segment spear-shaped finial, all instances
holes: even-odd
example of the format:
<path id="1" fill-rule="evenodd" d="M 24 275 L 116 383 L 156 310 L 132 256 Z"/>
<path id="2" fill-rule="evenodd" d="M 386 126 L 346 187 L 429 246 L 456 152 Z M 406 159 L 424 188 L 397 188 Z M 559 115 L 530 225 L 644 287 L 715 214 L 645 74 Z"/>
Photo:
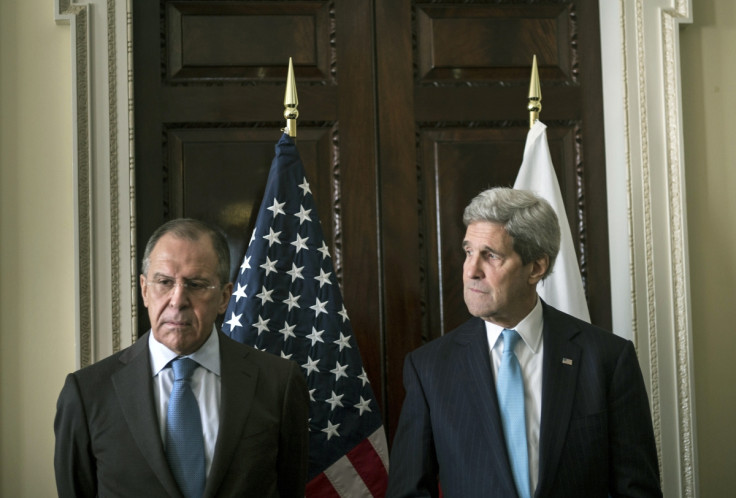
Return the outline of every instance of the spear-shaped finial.
<path id="1" fill-rule="evenodd" d="M 541 104 L 542 98 L 539 79 L 536 55 L 534 55 L 533 60 L 530 84 L 528 98 L 528 105 L 527 107 L 530 114 L 530 129 L 538 119 L 543 105 Z"/>
<path id="2" fill-rule="evenodd" d="M 291 138 L 296 138 L 297 134 L 297 127 L 296 120 L 299 114 L 297 108 L 298 104 L 298 100 L 293 68 L 292 59 L 290 56 L 289 61 L 288 71 L 284 101 L 284 116 L 286 119 L 286 126 L 282 131 L 286 132 Z"/>

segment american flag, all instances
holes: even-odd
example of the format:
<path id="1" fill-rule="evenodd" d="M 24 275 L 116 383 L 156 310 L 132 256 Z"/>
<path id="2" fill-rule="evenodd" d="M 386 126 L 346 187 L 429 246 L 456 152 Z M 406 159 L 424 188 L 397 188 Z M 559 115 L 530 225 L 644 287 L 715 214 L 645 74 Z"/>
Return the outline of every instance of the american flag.
<path id="1" fill-rule="evenodd" d="M 310 392 L 310 443 L 307 497 L 383 497 L 387 483 L 388 450 L 380 412 L 362 362 L 335 274 L 329 250 L 324 239 L 314 200 L 294 141 L 285 133 L 278 142 L 256 223 L 226 313 L 223 329 L 233 339 L 297 362 L 302 367 Z"/>

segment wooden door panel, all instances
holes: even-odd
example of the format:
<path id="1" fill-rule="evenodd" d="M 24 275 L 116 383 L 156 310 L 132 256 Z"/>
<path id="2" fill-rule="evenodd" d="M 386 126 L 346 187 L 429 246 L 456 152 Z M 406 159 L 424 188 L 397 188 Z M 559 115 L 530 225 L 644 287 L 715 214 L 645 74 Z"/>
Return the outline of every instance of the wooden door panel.
<path id="1" fill-rule="evenodd" d="M 529 82 L 530 54 L 536 54 L 539 64 L 543 69 L 540 75 L 545 81 L 569 81 L 573 75 L 571 64 L 570 35 L 571 23 L 569 19 L 570 5 L 563 3 L 549 4 L 509 5 L 488 4 L 458 5 L 449 4 L 418 4 L 416 8 L 416 22 L 419 79 L 426 81 L 465 82 L 469 80 L 496 80 Z"/>
<path id="2" fill-rule="evenodd" d="M 519 126 L 528 126 L 527 98 L 528 94 L 528 81 L 511 86 L 504 86 L 488 83 L 483 86 L 476 84 L 456 87 L 428 85 L 416 86 L 414 92 L 415 112 L 414 116 L 417 122 L 424 127 L 433 123 L 444 122 L 450 123 L 455 122 L 461 123 L 465 126 L 477 126 L 502 121 L 510 121 Z M 581 116 L 585 98 L 591 98 L 584 95 L 580 87 L 557 86 L 547 87 L 542 84 L 543 102 L 542 122 L 550 123 L 568 120 L 570 116 Z"/>
<path id="3" fill-rule="evenodd" d="M 207 86 L 174 86 L 162 87 L 156 105 L 169 122 L 176 123 L 200 122 L 213 123 L 260 123 L 264 126 L 271 125 L 277 128 L 284 126 L 283 119 L 279 122 L 283 110 L 284 86 L 271 83 L 253 87 L 230 84 L 214 88 Z M 339 89 L 331 86 L 307 86 L 298 88 L 299 108 L 300 118 L 298 122 L 300 126 L 321 126 L 336 119 L 338 110 Z M 294 73 L 299 74 L 300 70 L 297 66 Z"/>
<path id="4" fill-rule="evenodd" d="M 285 80 L 287 66 L 283 63 L 291 57 L 299 63 L 301 80 L 330 80 L 330 24 L 328 2 L 198 2 L 168 2 L 166 7 L 167 79 L 172 82 L 207 80 L 272 81 L 281 82 Z"/>

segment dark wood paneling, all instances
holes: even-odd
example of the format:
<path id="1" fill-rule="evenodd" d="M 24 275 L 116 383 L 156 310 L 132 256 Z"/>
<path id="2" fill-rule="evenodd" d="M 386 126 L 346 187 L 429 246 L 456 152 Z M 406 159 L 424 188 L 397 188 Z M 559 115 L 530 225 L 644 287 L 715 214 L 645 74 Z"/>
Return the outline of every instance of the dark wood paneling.
<path id="1" fill-rule="evenodd" d="M 569 38 L 568 5 L 559 3 L 550 5 L 532 4 L 523 6 L 507 5 L 417 5 L 418 70 L 420 78 L 426 81 L 529 81 L 529 54 L 537 54 L 538 64 L 544 68 L 541 75 L 546 81 L 569 81 L 571 75 Z"/>
<path id="2" fill-rule="evenodd" d="M 480 123 L 498 121 L 528 122 L 527 102 L 528 82 L 524 85 L 500 86 L 471 85 L 446 87 L 428 86 L 419 86 L 415 88 L 415 119 L 419 122 L 431 122 L 444 123 L 456 121 L 461 122 L 466 126 L 476 126 Z M 548 88 L 542 85 L 543 99 L 543 123 L 563 120 L 572 115 L 579 116 L 585 99 L 579 86 L 555 86 Z"/>
<path id="3" fill-rule="evenodd" d="M 537 54 L 544 100 L 542 114 L 582 268 L 593 322 L 607 328 L 611 325 L 597 3 L 585 0 L 521 2 L 370 0 L 294 1 L 134 1 L 135 127 L 136 137 L 136 230 L 139 258 L 149 234 L 164 221 L 180 214 L 207 219 L 222 225 L 231 238 L 236 261 L 240 258 L 259 206 L 275 144 L 283 126 L 283 99 L 288 57 L 293 57 L 299 98 L 299 148 L 307 171 L 365 367 L 381 406 L 389 437 L 393 436 L 404 395 L 401 376 L 405 354 L 450 329 L 467 316 L 461 290 L 462 209 L 485 186 L 512 185 L 521 162 L 528 124 L 526 107 L 531 56 Z"/>
<path id="4" fill-rule="evenodd" d="M 334 11 L 334 36 L 335 56 L 331 70 L 337 83 L 338 136 L 334 170 L 335 198 L 339 205 L 339 215 L 326 222 L 333 222 L 335 233 L 340 235 L 332 252 L 341 265 L 338 274 L 342 283 L 343 296 L 366 371 L 379 404 L 384 411 L 387 406 L 385 401 L 386 385 L 390 380 L 384 371 L 384 333 L 382 309 L 384 302 L 380 280 L 380 231 L 376 203 L 378 195 L 377 124 L 375 91 L 373 1 L 341 0 L 327 3 Z"/>
<path id="5" fill-rule="evenodd" d="M 276 125 L 275 118 L 279 116 L 274 110 L 283 109 L 284 85 L 265 84 L 254 88 L 231 85 L 212 88 L 208 86 L 168 86 L 160 89 L 160 99 L 156 103 L 169 122 L 223 122 L 227 123 L 250 122 L 271 122 Z M 299 124 L 306 126 L 318 122 L 335 120 L 337 114 L 337 99 L 340 91 L 334 87 L 322 86 L 307 86 L 298 90 L 300 119 Z M 295 66 L 295 73 L 299 74 L 300 68 Z"/>
<path id="6" fill-rule="evenodd" d="M 376 77 L 378 132 L 380 189 L 378 201 L 381 236 L 381 269 L 382 291 L 384 301 L 382 322 L 386 342 L 385 369 L 387 377 L 385 419 L 390 440 L 397 424 L 404 395 L 402 384 L 403 361 L 407 353 L 420 345 L 423 316 L 421 296 L 421 241 L 419 218 L 415 124 L 413 117 L 415 107 L 413 82 L 412 7 L 408 1 L 377 1 L 376 6 Z"/>
<path id="7" fill-rule="evenodd" d="M 579 58 L 574 67 L 579 74 L 580 85 L 587 90 L 582 97 L 580 134 L 576 137 L 576 146 L 580 148 L 582 161 L 574 165 L 566 164 L 565 170 L 575 170 L 579 201 L 576 207 L 578 225 L 572 227 L 573 236 L 579 241 L 578 252 L 592 322 L 608 330 L 612 328 L 608 241 L 607 204 L 605 173 L 602 84 L 600 53 L 600 39 L 598 2 L 576 1 L 572 13 L 578 21 L 571 43 L 580 47 Z"/>
<path id="8" fill-rule="evenodd" d="M 264 2 L 260 3 L 234 2 L 200 2 L 171 2 L 167 4 L 165 34 L 167 41 L 167 76 L 171 82 L 218 80 L 266 81 L 270 80 L 282 82 L 286 76 L 286 68 L 283 61 L 292 58 L 299 61 L 301 79 L 330 80 L 329 67 L 330 28 L 328 4 L 324 2 Z"/>

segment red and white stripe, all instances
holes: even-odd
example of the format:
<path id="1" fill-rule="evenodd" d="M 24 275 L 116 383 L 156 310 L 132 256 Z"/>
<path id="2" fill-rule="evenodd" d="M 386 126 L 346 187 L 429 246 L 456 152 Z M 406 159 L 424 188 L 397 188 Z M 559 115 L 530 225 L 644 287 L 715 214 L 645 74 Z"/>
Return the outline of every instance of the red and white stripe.
<path id="1" fill-rule="evenodd" d="M 388 449 L 384 430 L 382 426 L 376 431 L 364 440 L 307 484 L 306 493 L 307 498 L 376 498 L 385 496 L 388 478 Z"/>

